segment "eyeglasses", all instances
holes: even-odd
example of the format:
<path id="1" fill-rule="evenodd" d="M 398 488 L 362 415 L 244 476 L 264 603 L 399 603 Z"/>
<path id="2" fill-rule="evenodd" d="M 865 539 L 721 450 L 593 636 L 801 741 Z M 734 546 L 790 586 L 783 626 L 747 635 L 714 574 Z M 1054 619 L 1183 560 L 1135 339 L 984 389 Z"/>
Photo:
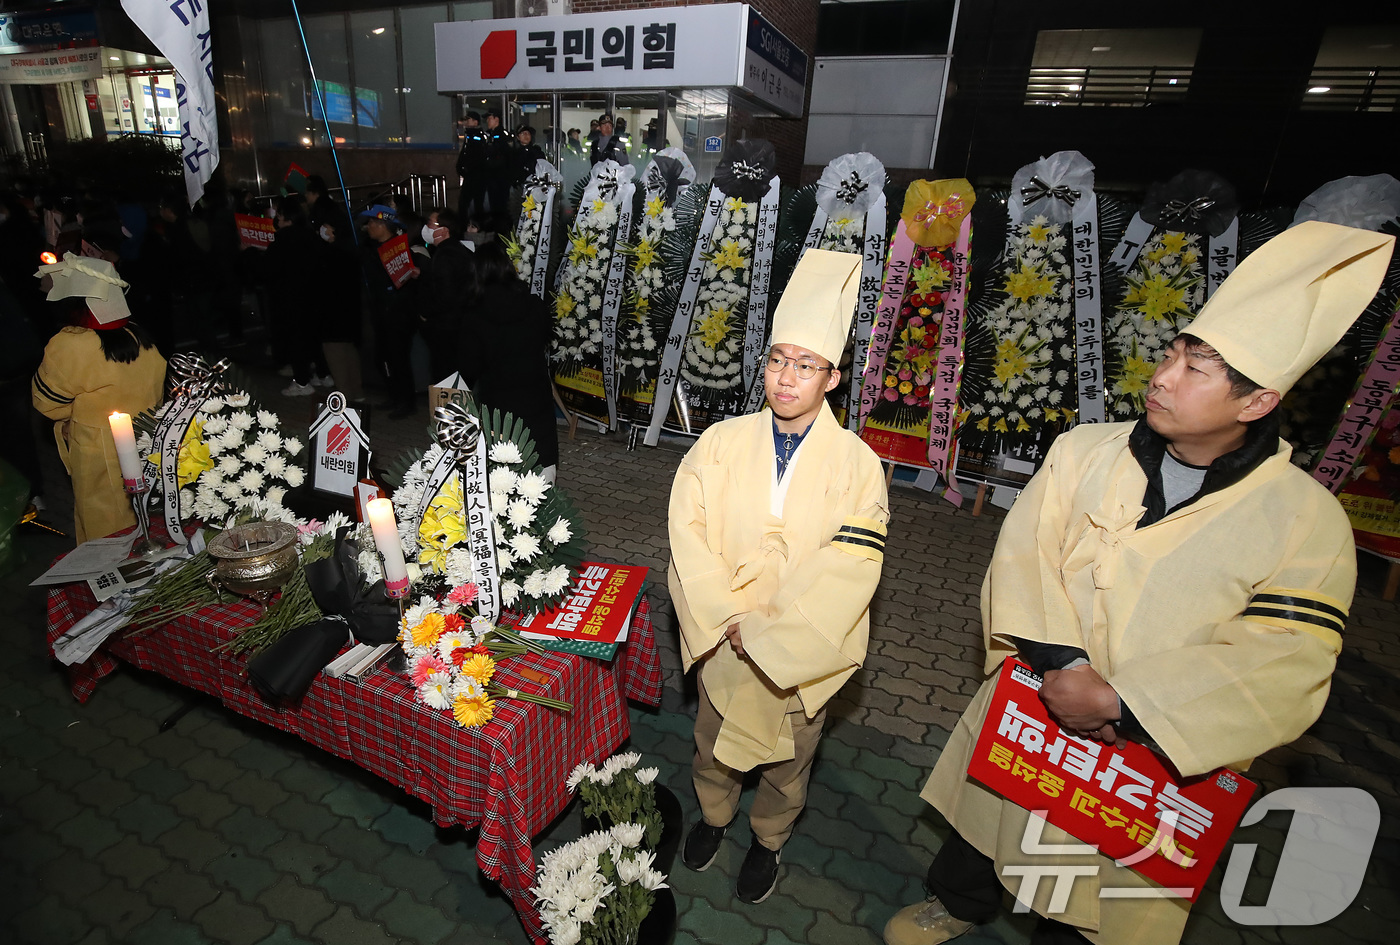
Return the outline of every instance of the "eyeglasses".
<path id="1" fill-rule="evenodd" d="M 828 372 L 834 369 L 834 365 L 820 366 L 809 360 L 802 360 L 786 357 L 776 354 L 770 354 L 765 365 L 766 372 L 776 374 L 782 372 L 788 365 L 792 365 L 796 376 L 804 381 L 810 379 L 820 372 Z"/>

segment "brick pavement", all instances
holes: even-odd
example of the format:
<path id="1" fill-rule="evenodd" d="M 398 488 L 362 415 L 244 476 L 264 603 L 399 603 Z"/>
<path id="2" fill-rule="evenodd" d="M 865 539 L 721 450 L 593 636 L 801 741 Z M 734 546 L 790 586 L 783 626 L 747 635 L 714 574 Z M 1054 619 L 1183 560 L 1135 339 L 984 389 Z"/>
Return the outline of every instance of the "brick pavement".
<path id="1" fill-rule="evenodd" d="M 525 940 L 506 901 L 476 872 L 472 834 L 433 827 L 424 806 L 358 769 L 202 700 L 171 732 L 158 733 L 159 722 L 187 698 L 182 689 L 128 669 L 107 680 L 87 707 L 70 700 L 62 674 L 42 653 L 42 595 L 22 587 L 64 543 L 32 534 L 23 540 L 32 563 L 2 582 L 0 637 L 11 657 L 0 666 L 0 886 L 10 893 L 0 918 L 0 942 L 65 943 L 454 943 Z M 892 911 L 919 896 L 923 869 L 949 828 L 916 797 L 953 723 L 978 685 L 982 658 L 977 593 L 1001 519 L 996 510 L 976 519 L 922 493 L 895 488 L 884 578 L 875 600 L 869 660 L 834 701 L 806 812 L 786 850 L 779 890 L 759 907 L 736 903 L 730 889 L 749 838 L 742 814 L 713 869 L 698 875 L 678 866 L 672 878 L 680 909 L 677 943 L 872 943 Z M 1366 885 L 1351 908 L 1323 928 L 1242 929 L 1223 916 L 1217 874 L 1186 928 L 1187 943 L 1377 941 L 1399 915 L 1400 701 L 1395 683 L 1400 667 L 1400 606 L 1378 601 L 1379 569 L 1363 560 L 1363 574 L 1327 711 L 1303 738 L 1260 759 L 1252 773 L 1270 790 L 1289 785 L 1355 785 L 1373 792 L 1385 816 Z M 633 745 L 655 764 L 693 818 L 696 805 L 687 783 L 694 687 L 682 676 L 664 583 L 666 496 L 683 443 L 627 453 L 621 439 L 584 431 L 563 446 L 559 478 L 585 516 L 595 557 L 651 566 L 667 686 L 660 710 L 633 709 Z M 383 455 L 427 442 L 426 413 L 398 424 L 377 422 L 372 439 Z M 1028 918 L 1006 914 L 965 941 L 1023 943 L 1032 928 Z M 1261 861 L 1275 863 L 1286 823 L 1268 818 L 1236 839 L 1261 844 Z M 280 399 L 277 378 L 253 371 L 254 384 L 288 422 L 309 412 L 307 402 Z M 577 835 L 577 811 L 569 810 L 540 839 L 541 849 Z M 56 521 L 72 510 L 50 485 Z"/>

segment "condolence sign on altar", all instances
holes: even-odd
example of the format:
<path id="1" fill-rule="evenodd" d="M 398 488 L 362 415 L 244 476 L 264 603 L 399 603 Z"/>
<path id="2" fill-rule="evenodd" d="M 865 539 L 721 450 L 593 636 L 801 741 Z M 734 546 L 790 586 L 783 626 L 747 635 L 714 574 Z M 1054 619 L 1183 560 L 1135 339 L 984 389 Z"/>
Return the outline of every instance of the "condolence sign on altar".
<path id="1" fill-rule="evenodd" d="M 1027 809 L 1145 877 L 1194 902 L 1247 807 L 1256 787 L 1253 782 L 1223 768 L 1195 778 L 1180 778 L 1152 750 L 1131 741 L 1112 746 L 1066 734 L 1050 719 L 1037 693 L 1042 682 L 1026 665 L 1008 658 L 1005 662 L 967 773 L 1007 799 Z"/>
<path id="2" fill-rule="evenodd" d="M 611 565 L 586 561 L 581 563 L 578 576 L 564 601 L 556 608 L 539 612 L 515 625 L 516 631 L 552 649 L 605 659 L 611 658 L 624 638 L 648 571 L 646 567 Z"/>
<path id="3" fill-rule="evenodd" d="M 412 276 L 416 269 L 411 258 L 406 234 L 400 234 L 378 246 L 378 253 L 385 270 L 396 289 L 402 287 Z"/>

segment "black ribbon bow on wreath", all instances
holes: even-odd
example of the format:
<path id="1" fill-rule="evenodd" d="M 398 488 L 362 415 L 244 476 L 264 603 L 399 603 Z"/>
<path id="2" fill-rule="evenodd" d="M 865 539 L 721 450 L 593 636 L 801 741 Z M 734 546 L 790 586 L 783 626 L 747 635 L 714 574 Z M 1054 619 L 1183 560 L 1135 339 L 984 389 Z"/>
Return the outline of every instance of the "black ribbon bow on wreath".
<path id="1" fill-rule="evenodd" d="M 694 182 L 689 179 L 684 163 L 671 157 L 658 155 L 654 157 L 648 169 L 646 188 L 663 194 L 664 203 L 669 207 L 673 205 L 680 188 Z"/>
<path id="2" fill-rule="evenodd" d="M 720 164 L 714 173 L 714 182 L 726 196 L 739 198 L 747 202 L 755 202 L 763 197 L 776 173 L 776 152 L 772 143 L 762 139 L 742 139 L 729 145 Z"/>
<path id="3" fill-rule="evenodd" d="M 1027 209 L 1037 202 L 1044 199 L 1053 199 L 1062 201 L 1068 206 L 1072 208 L 1080 197 L 1079 192 L 1065 185 L 1050 186 L 1038 176 L 1032 176 L 1029 184 L 1021 188 L 1021 196 Z"/>
<path id="4" fill-rule="evenodd" d="M 1221 176 L 1212 172 L 1199 170 L 1185 170 L 1166 183 L 1153 183 L 1148 189 L 1139 213 L 1143 220 L 1159 228 L 1216 237 L 1223 234 L 1237 214 L 1239 205 L 1234 188 Z"/>
<path id="5" fill-rule="evenodd" d="M 553 177 L 548 174 L 536 174 L 527 178 L 524 184 L 524 189 L 527 193 L 533 190 L 540 190 L 546 192 L 555 187 L 559 186 L 558 181 Z"/>
<path id="6" fill-rule="evenodd" d="M 231 364 L 226 358 L 211 365 L 198 355 L 178 353 L 171 356 L 169 363 L 171 371 L 171 397 L 185 396 L 200 402 L 226 389 L 226 384 L 222 376 Z"/>
<path id="7" fill-rule="evenodd" d="M 464 456 L 475 451 L 481 432 L 480 421 L 460 404 L 449 402 L 437 408 L 434 413 L 436 424 L 436 435 L 443 448 L 459 459 Z"/>

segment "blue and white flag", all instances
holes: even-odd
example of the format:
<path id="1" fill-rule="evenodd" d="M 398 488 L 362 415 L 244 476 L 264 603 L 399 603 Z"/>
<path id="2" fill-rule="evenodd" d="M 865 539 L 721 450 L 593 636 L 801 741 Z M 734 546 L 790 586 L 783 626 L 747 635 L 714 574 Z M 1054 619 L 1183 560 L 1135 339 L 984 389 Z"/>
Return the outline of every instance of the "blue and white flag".
<path id="1" fill-rule="evenodd" d="M 122 0 L 122 7 L 131 19 L 173 65 L 175 70 L 185 179 L 190 205 L 196 203 L 219 160 L 214 88 L 211 32 L 207 0 Z"/>

